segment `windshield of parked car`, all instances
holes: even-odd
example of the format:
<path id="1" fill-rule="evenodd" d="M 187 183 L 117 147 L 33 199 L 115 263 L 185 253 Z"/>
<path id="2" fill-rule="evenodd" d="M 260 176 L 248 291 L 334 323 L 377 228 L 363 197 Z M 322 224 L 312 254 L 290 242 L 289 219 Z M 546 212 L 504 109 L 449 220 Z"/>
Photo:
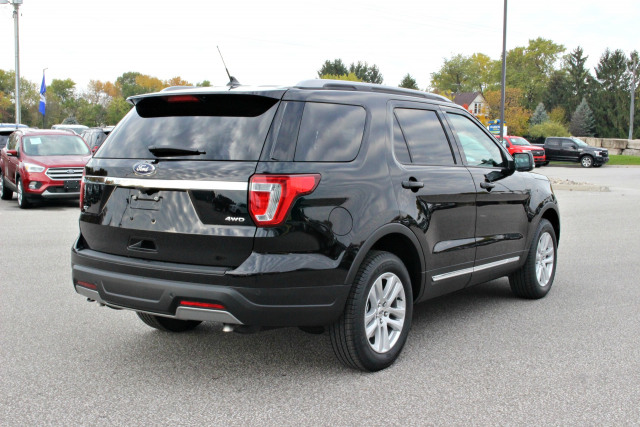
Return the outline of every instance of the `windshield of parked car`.
<path id="1" fill-rule="evenodd" d="M 510 140 L 512 145 L 522 146 L 526 146 L 531 145 L 526 139 L 519 137 L 511 137 Z"/>
<path id="2" fill-rule="evenodd" d="M 28 155 L 33 156 L 54 156 L 77 155 L 90 155 L 89 149 L 80 137 L 71 135 L 39 135 L 37 136 L 31 136 L 23 138 L 23 152 Z"/>
<path id="3" fill-rule="evenodd" d="M 578 145 L 578 146 L 583 147 L 588 147 L 589 145 L 582 141 L 576 138 L 572 138 L 570 139 Z"/>
<path id="4" fill-rule="evenodd" d="M 4 148 L 6 145 L 9 135 L 0 135 L 0 149 Z"/>

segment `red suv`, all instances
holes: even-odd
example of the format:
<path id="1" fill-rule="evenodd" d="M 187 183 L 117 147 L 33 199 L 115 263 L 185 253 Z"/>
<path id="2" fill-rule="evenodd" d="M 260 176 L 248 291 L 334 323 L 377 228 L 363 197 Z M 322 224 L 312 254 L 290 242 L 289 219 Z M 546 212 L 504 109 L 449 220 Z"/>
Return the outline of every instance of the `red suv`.
<path id="1" fill-rule="evenodd" d="M 541 146 L 533 145 L 527 140 L 525 138 L 517 136 L 505 136 L 502 143 L 507 149 L 510 154 L 526 152 L 532 152 L 536 166 L 538 167 L 543 165 L 546 161 L 545 154 L 545 150 Z"/>
<path id="2" fill-rule="evenodd" d="M 69 131 L 20 129 L 11 134 L 0 156 L 0 198 L 4 200 L 10 200 L 15 190 L 20 208 L 28 208 L 35 200 L 80 198 L 80 182 L 85 164 L 91 157 L 90 150 L 84 141 L 77 135 Z"/>

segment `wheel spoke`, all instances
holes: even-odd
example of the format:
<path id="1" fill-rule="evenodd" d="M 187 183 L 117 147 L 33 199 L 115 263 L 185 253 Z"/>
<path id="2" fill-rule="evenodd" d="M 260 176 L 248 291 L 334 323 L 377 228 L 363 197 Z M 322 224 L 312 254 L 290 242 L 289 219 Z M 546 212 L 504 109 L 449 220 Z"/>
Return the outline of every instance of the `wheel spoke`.
<path id="1" fill-rule="evenodd" d="M 376 280 L 372 289 L 374 292 L 374 297 L 376 301 L 376 305 L 382 300 L 384 291 L 383 293 L 382 277 L 381 277 Z"/>
<path id="2" fill-rule="evenodd" d="M 386 311 L 388 312 L 390 316 L 394 316 L 397 319 L 403 319 L 405 315 L 405 308 L 403 307 L 389 307 Z"/>
<path id="3" fill-rule="evenodd" d="M 376 314 L 376 310 L 374 309 L 365 313 L 365 327 L 368 328 L 372 321 L 375 321 Z"/>
<path id="4" fill-rule="evenodd" d="M 390 348 L 389 332 L 385 322 L 383 322 L 380 327 L 381 333 L 381 341 L 380 345 L 381 351 L 388 351 Z"/>
<path id="5" fill-rule="evenodd" d="M 366 330 L 365 328 L 366 337 L 369 339 L 375 335 L 378 329 L 378 321 L 377 323 L 374 315 L 374 320 L 371 322 L 366 324 Z"/>
<path id="6" fill-rule="evenodd" d="M 384 299 L 390 304 L 392 304 L 398 296 L 398 295 L 402 289 L 402 283 L 396 278 L 394 278 L 394 280 L 392 284 L 392 288 L 389 293 L 388 297 Z"/>
<path id="7" fill-rule="evenodd" d="M 388 319 L 387 321 L 387 325 L 392 329 L 399 332 L 403 330 L 402 329 L 404 322 L 403 320 Z"/>

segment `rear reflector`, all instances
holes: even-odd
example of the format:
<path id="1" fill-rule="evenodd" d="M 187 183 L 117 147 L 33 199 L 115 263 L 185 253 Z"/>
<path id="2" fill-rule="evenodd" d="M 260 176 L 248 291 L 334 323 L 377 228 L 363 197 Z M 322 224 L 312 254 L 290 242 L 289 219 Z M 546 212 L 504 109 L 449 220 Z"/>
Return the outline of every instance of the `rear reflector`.
<path id="1" fill-rule="evenodd" d="M 79 206 L 81 211 L 84 211 L 84 200 L 85 184 L 86 168 L 83 168 L 83 174 L 80 183 L 80 191 Z"/>
<path id="2" fill-rule="evenodd" d="M 181 301 L 179 305 L 183 306 L 201 308 L 208 309 L 221 310 L 225 310 L 226 308 L 222 305 L 221 304 L 209 303 L 193 301 Z"/>
<path id="3" fill-rule="evenodd" d="M 312 193 L 319 183 L 321 178 L 319 174 L 311 174 L 307 175 L 255 175 L 251 178 L 249 192 L 249 210 L 252 217 L 258 226 L 273 226 L 278 225 L 285 220 L 293 203 L 298 197 Z"/>
<path id="4" fill-rule="evenodd" d="M 93 290 L 97 290 L 97 285 L 90 283 L 81 281 L 77 281 L 76 284 L 77 285 Z"/>

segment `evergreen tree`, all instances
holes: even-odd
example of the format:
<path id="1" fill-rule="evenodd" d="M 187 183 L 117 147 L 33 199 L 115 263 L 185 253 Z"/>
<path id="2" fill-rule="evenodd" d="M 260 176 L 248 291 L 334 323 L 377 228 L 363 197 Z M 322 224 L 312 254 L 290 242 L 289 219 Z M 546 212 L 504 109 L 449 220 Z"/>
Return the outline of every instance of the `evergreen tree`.
<path id="1" fill-rule="evenodd" d="M 569 129 L 572 134 L 576 136 L 594 136 L 595 121 L 593 114 L 585 98 L 584 97 L 572 116 Z"/>
<path id="2" fill-rule="evenodd" d="M 408 73 L 403 79 L 399 85 L 399 87 L 404 88 L 419 90 L 416 80 Z"/>
<path id="3" fill-rule="evenodd" d="M 567 110 L 570 101 L 573 97 L 571 93 L 569 78 L 569 74 L 566 69 L 555 70 L 548 82 L 544 103 L 550 110 L 550 111 L 558 107 Z M 575 108 L 572 108 L 568 111 L 571 111 Z"/>
<path id="4" fill-rule="evenodd" d="M 549 120 L 549 118 L 544 106 L 544 105 L 541 101 L 537 106 L 530 120 L 530 125 L 532 126 L 540 124 L 545 122 Z"/>
<path id="5" fill-rule="evenodd" d="M 595 69 L 596 78 L 589 78 L 590 93 L 587 98 L 595 118 L 595 134 L 600 137 L 609 138 L 626 138 L 628 134 L 630 102 L 629 90 L 630 76 L 627 70 L 627 57 L 622 50 L 611 51 L 607 49 L 601 57 L 599 62 Z"/>
<path id="6" fill-rule="evenodd" d="M 565 57 L 565 66 L 568 73 L 568 77 L 567 81 L 570 98 L 567 105 L 568 111 L 574 110 L 578 104 L 587 94 L 588 86 L 588 80 L 590 76 L 590 71 L 584 66 L 589 56 L 584 56 L 584 50 L 579 46 Z"/>
<path id="7" fill-rule="evenodd" d="M 341 59 L 336 59 L 332 61 L 326 60 L 322 66 L 317 72 L 318 73 L 318 77 L 322 78 L 323 75 L 347 75 L 349 72 L 347 68 Z"/>
<path id="8" fill-rule="evenodd" d="M 358 61 L 357 64 L 353 63 L 351 64 L 349 69 L 349 73 L 354 73 L 361 81 L 365 82 L 378 84 L 382 84 L 383 78 L 376 64 L 369 66 L 367 62 L 362 63 L 361 61 Z"/>

